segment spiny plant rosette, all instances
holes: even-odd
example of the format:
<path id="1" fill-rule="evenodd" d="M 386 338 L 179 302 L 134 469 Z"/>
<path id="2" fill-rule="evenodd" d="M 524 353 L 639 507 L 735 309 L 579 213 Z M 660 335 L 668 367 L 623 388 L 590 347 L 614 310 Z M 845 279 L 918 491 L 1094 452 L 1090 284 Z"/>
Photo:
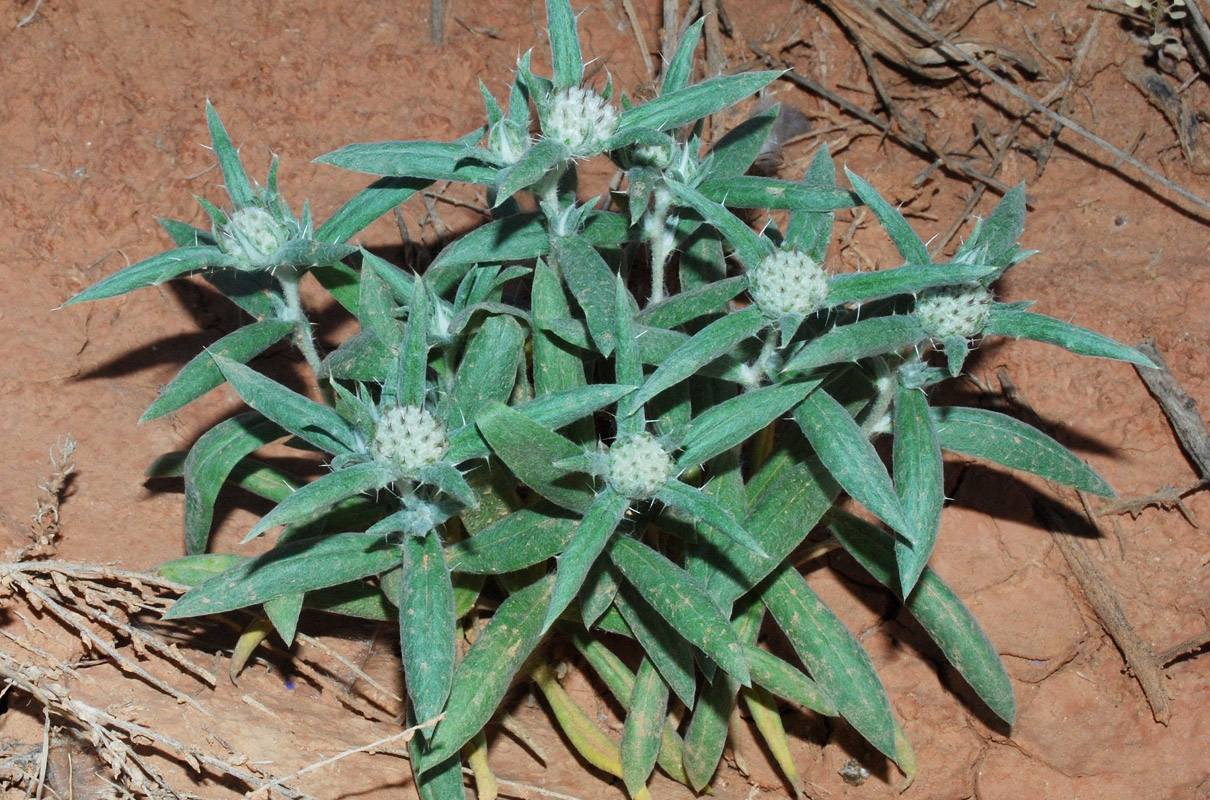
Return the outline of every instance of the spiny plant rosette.
<path id="1" fill-rule="evenodd" d="M 778 113 L 772 108 L 704 147 L 701 120 L 754 94 L 778 77 L 765 71 L 689 83 L 701 22 L 692 27 L 669 62 L 659 97 L 640 105 L 587 87 L 573 13 L 567 0 L 547 1 L 554 77 L 533 74 L 528 54 L 519 61 L 505 110 L 484 86 L 487 125 L 454 142 L 404 141 L 348 145 L 318 161 L 380 177 L 319 227 L 292 217 L 278 194 L 274 167 L 265 190 L 252 186 L 216 114 L 206 110 L 231 209 L 204 204 L 213 229 L 163 221 L 177 248 L 122 270 L 71 300 L 96 300 L 193 273 L 209 281 L 252 318 L 183 368 L 144 417 L 160 417 L 227 381 L 251 409 L 211 428 L 186 452 L 161 458 L 155 473 L 184 475 L 187 556 L 161 569 L 193 587 L 168 614 L 178 618 L 256 606 L 288 643 L 304 607 L 398 623 L 411 724 L 431 722 L 408 746 L 422 797 L 462 798 L 462 758 L 487 782 L 485 730 L 520 672 L 540 688 L 572 745 L 595 767 L 621 778 L 630 796 L 643 797 L 654 768 L 702 792 L 717 769 L 737 702 L 743 702 L 790 783 L 798 781 L 774 698 L 842 718 L 910 776 L 915 761 L 867 652 L 793 566 L 795 552 L 814 529 L 831 538 L 898 598 L 993 713 L 1013 721 L 1013 692 L 997 653 L 960 600 L 929 566 L 943 505 L 942 451 L 966 454 L 1105 496 L 1112 492 L 1086 465 L 1047 436 L 1009 417 L 982 409 L 930 407 L 929 389 L 961 371 L 970 347 L 993 335 L 1035 339 L 1088 355 L 1146 364 L 1143 356 L 1096 333 L 995 300 L 989 286 L 1023 257 L 1024 190 L 1009 191 L 951 260 L 935 264 L 921 239 L 869 184 L 850 173 L 843 189 L 823 148 L 801 181 L 746 176 Z M 485 187 L 494 219 L 445 246 L 423 275 L 412 274 L 346 242 L 434 180 Z M 866 205 L 900 251 L 902 267 L 855 273 L 833 272 L 827 256 L 835 210 Z M 278 533 L 262 556 L 206 555 L 216 497 L 227 483 L 249 489 L 276 504 L 248 534 Z M 626 713 L 619 742 L 570 700 L 554 676 L 555 640 L 570 644 Z M 308 274 L 360 321 L 360 331 L 321 357 L 297 291 Z M 246 365 L 271 345 L 288 337 L 304 352 L 320 401 L 295 393 Z M 257 450 L 280 441 L 325 455 L 325 469 L 309 482 L 254 457 Z M 580 161 L 609 157 L 625 171 L 626 183 L 606 200 L 581 198 L 576 179 Z M 756 232 L 730 209 L 788 211 L 784 230 L 767 221 Z M 777 627 L 795 652 L 785 660 L 762 648 L 762 631 Z M 868 523 L 839 509 L 844 494 L 883 523 Z M 889 467 L 872 442 L 889 437 Z"/>

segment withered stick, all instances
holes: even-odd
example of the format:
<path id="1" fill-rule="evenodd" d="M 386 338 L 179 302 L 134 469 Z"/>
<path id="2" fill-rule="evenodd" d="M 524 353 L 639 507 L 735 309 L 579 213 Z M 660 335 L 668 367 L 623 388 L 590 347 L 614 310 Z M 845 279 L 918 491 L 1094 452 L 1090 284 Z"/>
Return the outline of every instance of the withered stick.
<path id="1" fill-rule="evenodd" d="M 1153 341 L 1149 339 L 1136 346 L 1157 365 L 1158 369 L 1136 366 L 1138 374 L 1158 401 L 1172 425 L 1178 440 L 1195 465 L 1200 476 L 1204 479 L 1210 479 L 1210 434 L 1194 400 L 1175 379 Z"/>

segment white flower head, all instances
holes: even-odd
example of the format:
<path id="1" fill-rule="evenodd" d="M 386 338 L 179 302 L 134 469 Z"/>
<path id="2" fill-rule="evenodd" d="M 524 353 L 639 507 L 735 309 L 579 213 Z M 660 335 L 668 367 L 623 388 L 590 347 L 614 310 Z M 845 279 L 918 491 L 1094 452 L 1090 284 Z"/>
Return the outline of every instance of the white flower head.
<path id="1" fill-rule="evenodd" d="M 267 210 L 258 206 L 248 206 L 234 211 L 229 215 L 227 224 L 220 229 L 219 236 L 222 249 L 254 269 L 272 266 L 272 257 L 290 240 L 289 231 L 283 221 Z"/>
<path id="2" fill-rule="evenodd" d="M 953 286 L 939 287 L 921 292 L 915 304 L 915 312 L 925 330 L 935 339 L 943 340 L 955 337 L 971 338 L 981 334 L 989 319 L 993 302 L 992 292 L 976 282 Z"/>
<path id="3" fill-rule="evenodd" d="M 558 90 L 550 99 L 542 123 L 544 136 L 564 143 L 575 157 L 586 157 L 602 152 L 605 144 L 615 131 L 618 123 L 618 113 L 604 98 L 592 91 L 577 87 Z"/>
<path id="4" fill-rule="evenodd" d="M 408 405 L 390 407 L 383 412 L 376 427 L 372 445 L 373 453 L 377 460 L 394 468 L 404 477 L 413 477 L 422 467 L 441 461 L 449 447 L 445 428 L 429 411 L 416 406 Z"/>
<path id="5" fill-rule="evenodd" d="M 671 457 L 649 433 L 640 433 L 618 440 L 609 450 L 608 482 L 615 490 L 632 499 L 647 499 L 655 495 L 671 477 L 674 465 Z"/>
<path id="6" fill-rule="evenodd" d="M 777 319 L 787 315 L 809 315 L 822 307 L 828 292 L 827 272 L 807 254 L 794 250 L 777 252 L 765 258 L 749 275 L 749 290 L 753 300 L 766 316 Z"/>

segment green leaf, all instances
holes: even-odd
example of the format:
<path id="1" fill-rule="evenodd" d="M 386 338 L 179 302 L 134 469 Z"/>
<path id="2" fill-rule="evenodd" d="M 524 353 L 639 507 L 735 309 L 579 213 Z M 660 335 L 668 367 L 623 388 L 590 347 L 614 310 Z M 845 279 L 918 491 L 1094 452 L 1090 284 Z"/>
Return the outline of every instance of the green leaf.
<path id="1" fill-rule="evenodd" d="M 614 278 L 614 306 L 613 313 L 616 339 L 615 376 L 619 383 L 631 385 L 637 388 L 642 382 L 644 376 L 641 355 L 635 329 L 635 302 L 627 288 L 623 276 L 617 274 Z M 643 420 L 636 420 L 635 430 L 618 430 L 619 435 L 630 433 L 638 433 Z"/>
<path id="2" fill-rule="evenodd" d="M 710 783 L 722 757 L 728 731 L 728 722 L 735 704 L 739 685 L 732 677 L 720 671 L 706 685 L 693 711 L 685 733 L 684 748 L 684 765 L 690 786 L 700 794 Z"/>
<path id="3" fill-rule="evenodd" d="M 989 320 L 983 332 L 984 336 L 1002 335 L 1020 339 L 1028 339 L 1060 346 L 1076 354 L 1124 361 L 1146 367 L 1156 368 L 1154 364 L 1136 349 L 1119 343 L 1096 332 L 1050 317 L 1022 310 L 1010 309 L 997 304 L 993 309 Z"/>
<path id="4" fill-rule="evenodd" d="M 448 697 L 454 673 L 456 624 L 454 595 L 450 572 L 442 552 L 440 537 L 434 531 L 425 537 L 405 536 L 402 546 L 402 572 L 401 591 L 398 599 L 401 652 L 407 690 L 412 704 L 411 712 L 420 722 L 430 720 L 440 714 Z M 422 731 L 422 736 L 431 740 L 433 728 Z"/>
<path id="5" fill-rule="evenodd" d="M 458 369 L 453 392 L 454 415 L 464 423 L 473 421 L 476 415 L 485 404 L 492 401 L 506 402 L 512 394 L 519 366 L 524 356 L 525 335 L 520 325 L 511 317 L 493 316 L 484 321 L 463 354 Z"/>
<path id="6" fill-rule="evenodd" d="M 698 187 L 702 195 L 712 202 L 733 208 L 772 209 L 813 212 L 825 212 L 856 207 L 861 204 L 852 192 L 833 187 L 812 187 L 799 182 L 754 176 L 740 176 L 705 181 Z"/>
<path id="7" fill-rule="evenodd" d="M 218 246 L 218 241 L 210 231 L 204 230 L 183 222 L 166 218 L 156 217 L 157 221 L 173 241 L 178 248 L 201 246 Z"/>
<path id="8" fill-rule="evenodd" d="M 403 340 L 405 329 L 396 316 L 397 303 L 390 285 L 378 270 L 372 266 L 363 266 L 359 277 L 357 317 L 363 331 L 370 331 L 387 346 L 396 350 Z"/>
<path id="9" fill-rule="evenodd" d="M 250 453 L 273 441 L 284 437 L 287 432 L 275 423 L 265 418 L 258 412 L 253 411 L 242 414 L 219 423 L 208 431 L 194 444 L 184 462 L 185 502 L 184 512 L 186 552 L 190 554 L 201 554 L 206 548 L 213 520 L 214 504 L 220 489 L 236 465 Z"/>
<path id="10" fill-rule="evenodd" d="M 989 216 L 977 224 L 976 231 L 958 252 L 956 260 L 967 254 L 983 251 L 982 260 L 1005 268 L 1013 263 L 1018 240 L 1024 231 L 1026 210 L 1025 184 L 1021 183 L 1006 192 Z"/>
<path id="11" fill-rule="evenodd" d="M 892 419 L 894 481 L 909 528 L 905 539 L 896 538 L 894 546 L 900 584 L 904 595 L 910 594 L 931 555 L 939 529 L 944 498 L 943 461 L 939 441 L 924 392 L 919 389 L 906 387 L 901 384 L 897 386 Z"/>
<path id="12" fill-rule="evenodd" d="M 388 176 L 375 181 L 344 204 L 314 232 L 314 239 L 322 242 L 341 243 L 346 242 L 379 218 L 432 184 L 430 179 Z"/>
<path id="13" fill-rule="evenodd" d="M 636 322 L 643 325 L 671 329 L 703 316 L 725 312 L 727 303 L 748 288 L 748 280 L 746 274 L 709 283 L 691 290 L 672 295 L 664 300 L 646 307 L 636 316 Z"/>
<path id="14" fill-rule="evenodd" d="M 1113 489 L 1085 463 L 1052 438 L 1033 427 L 1003 414 L 982 409 L 949 407 L 931 409 L 940 445 L 943 449 L 961 453 L 1026 472 L 1103 497 L 1115 497 Z"/>
<path id="15" fill-rule="evenodd" d="M 650 659 L 644 658 L 640 664 L 634 688 L 629 701 L 620 746 L 620 756 L 624 783 L 631 797 L 635 797 L 646 785 L 656 763 L 665 722 L 670 693 L 669 688 Z"/>
<path id="16" fill-rule="evenodd" d="M 235 260 L 215 246 L 195 246 L 175 249 L 158 254 L 118 271 L 79 293 L 64 303 L 64 307 L 78 303 L 115 297 L 138 289 L 156 285 L 206 268 L 232 266 Z"/>
<path id="17" fill-rule="evenodd" d="M 613 605 L 624 621 L 625 632 L 633 635 L 670 687 L 672 692 L 688 707 L 693 706 L 696 689 L 692 648 L 689 642 L 645 600 L 638 589 L 624 580 L 610 561 L 610 572 L 614 573 L 618 591 Z M 598 622 L 599 626 L 608 620 L 610 614 L 606 614 Z"/>
<path id="18" fill-rule="evenodd" d="M 794 418 L 823 464 L 846 492 L 898 532 L 910 535 L 911 531 L 894 486 L 881 459 L 865 433 L 844 408 L 823 389 L 817 389 L 796 408 Z"/>
<path id="19" fill-rule="evenodd" d="M 238 151 L 233 145 L 223 124 L 214 108 L 207 98 L 206 105 L 206 116 L 214 152 L 223 175 L 225 188 L 236 210 L 256 203 L 257 197 L 239 158 Z"/>
<path id="20" fill-rule="evenodd" d="M 892 206 L 867 182 L 853 173 L 846 167 L 845 172 L 861 201 L 869 207 L 900 253 L 906 263 L 913 264 L 932 264 L 932 259 L 925 244 L 909 225 L 899 211 Z"/>
<path id="21" fill-rule="evenodd" d="M 751 229 L 748 225 L 717 202 L 708 198 L 698 190 L 670 179 L 666 184 L 679 201 L 696 211 L 704 220 L 717 229 L 732 246 L 739 261 L 747 269 L 754 269 L 768 256 L 773 252 L 773 246 L 768 240 Z"/>
<path id="22" fill-rule="evenodd" d="M 288 645 L 292 644 L 294 640 L 305 597 L 304 593 L 297 593 L 284 595 L 270 599 L 262 605 L 266 616 L 283 641 Z M 233 658 L 233 665 L 242 668 L 243 664 L 239 662 L 237 658 Z"/>
<path id="23" fill-rule="evenodd" d="M 607 487 L 595 499 L 580 522 L 573 537 L 558 558 L 555 586 L 550 607 L 544 626 L 548 629 L 579 593 L 591 568 L 596 562 L 629 506 L 628 498 Z"/>
<path id="24" fill-rule="evenodd" d="M 462 746 L 481 730 L 497 710 L 518 671 L 536 647 L 542 636 L 542 627 L 553 590 L 554 576 L 548 576 L 508 596 L 456 668 L 446 710 L 446 717 L 435 732 L 428 751 L 419 763 L 420 771 L 427 772 L 458 752 Z"/>
<path id="25" fill-rule="evenodd" d="M 223 383 L 222 374 L 212 359 L 211 355 L 221 355 L 244 364 L 295 330 L 293 323 L 274 320 L 267 320 L 250 324 L 225 336 L 187 363 L 143 414 L 139 421 L 143 422 L 158 418 L 179 409 Z"/>
<path id="26" fill-rule="evenodd" d="M 392 387 L 396 402 L 401 406 L 422 407 L 426 399 L 428 384 L 427 378 L 429 345 L 428 336 L 430 326 L 431 302 L 424 280 L 419 277 L 413 282 L 404 339 L 399 353 L 398 370 L 396 374 L 397 385 Z"/>
<path id="27" fill-rule="evenodd" d="M 485 405 L 476 418 L 478 428 L 493 450 L 521 481 L 550 501 L 570 510 L 581 513 L 586 511 L 595 497 L 583 474 L 569 473 L 554 466 L 556 462 L 581 454 L 583 449 L 566 438 L 534 422 L 517 410 L 495 401 Z"/>
<path id="28" fill-rule="evenodd" d="M 426 764 L 423 736 L 414 736 L 407 745 L 414 780 L 420 800 L 465 800 L 465 791 L 463 787 L 462 762 L 460 754 L 456 752 L 439 762 L 431 764 L 427 770 L 422 773 L 419 765 Z M 416 724 L 415 720 L 409 717 L 408 724 Z"/>
<path id="29" fill-rule="evenodd" d="M 656 495 L 656 499 L 668 506 L 678 509 L 694 520 L 709 525 L 762 558 L 768 557 L 758 541 L 726 510 L 701 490 L 674 479 L 668 481 Z"/>
<path id="30" fill-rule="evenodd" d="M 830 276 L 827 300 L 829 306 L 862 302 L 903 294 L 914 294 L 928 288 L 976 281 L 993 273 L 996 267 L 985 263 L 973 264 L 955 262 L 943 264 L 911 264 L 886 270 L 846 273 Z"/>
<path id="31" fill-rule="evenodd" d="M 780 110 L 778 104 L 745 120 L 729 131 L 710 149 L 706 170 L 706 178 L 716 180 L 741 176 L 751 168 L 769 137 Z"/>
<path id="32" fill-rule="evenodd" d="M 759 431 L 779 418 L 819 386 L 820 380 L 808 380 L 762 387 L 711 406 L 693 420 L 682 440 L 683 449 L 677 459 L 677 469 L 683 469 L 703 463 L 730 448 L 745 442 Z"/>
<path id="33" fill-rule="evenodd" d="M 571 159 L 571 154 L 566 145 L 554 138 L 545 138 L 540 140 L 526 151 L 517 162 L 501 170 L 496 177 L 496 188 L 495 207 L 499 206 L 519 191 L 532 187 L 559 164 Z"/>
<path id="34" fill-rule="evenodd" d="M 920 623 L 926 632 L 937 644 L 948 662 L 953 665 L 984 702 L 999 716 L 1010 724 L 1014 721 L 1016 709 L 1011 682 L 996 650 L 965 605 L 931 568 L 925 567 L 904 606 Z M 837 512 L 829 518 L 829 527 L 846 549 L 875 579 L 896 591 L 897 575 L 890 537 L 880 529 L 848 514 Z"/>
<path id="35" fill-rule="evenodd" d="M 451 569 L 463 573 L 486 574 L 502 574 L 523 569 L 557 555 L 569 543 L 577 528 L 578 519 L 559 515 L 566 513 L 549 503 L 540 503 L 533 509 L 519 509 L 493 523 L 475 535 L 447 546 L 445 553 Z"/>
<path id="36" fill-rule="evenodd" d="M 392 472 L 376 462 L 371 462 L 356 465 L 327 474 L 305 485 L 287 497 L 259 521 L 249 532 L 243 541 L 248 542 L 276 525 L 292 525 L 310 523 L 320 518 L 340 502 L 368 491 L 382 488 L 395 478 Z"/>
<path id="37" fill-rule="evenodd" d="M 745 654 L 728 619 L 713 598 L 706 593 L 692 576 L 652 549 L 628 537 L 614 537 L 609 548 L 610 559 L 624 577 L 660 615 L 678 632 L 742 684 L 749 685 L 750 679 Z"/>
<path id="38" fill-rule="evenodd" d="M 615 402 L 620 398 L 633 391 L 633 387 L 614 384 L 598 384 L 590 386 L 582 386 L 540 396 L 514 408 L 517 412 L 541 426 L 552 430 L 561 428 L 585 417 Z M 451 434 L 450 445 L 446 458 L 450 463 L 460 463 L 467 460 L 487 456 L 490 448 L 474 424 L 469 424 Z"/>
<path id="39" fill-rule="evenodd" d="M 662 392 L 695 374 L 703 367 L 730 351 L 747 338 L 755 336 L 769 324 L 758 308 L 749 307 L 718 319 L 684 342 L 665 358 L 661 360 L 659 368 L 652 374 L 638 391 L 628 397 L 623 405 L 628 413 Z"/>
<path id="40" fill-rule="evenodd" d="M 472 132 L 473 140 L 468 136 L 454 142 L 410 141 L 396 141 L 351 144 L 315 159 L 316 163 L 326 164 L 344 169 L 377 175 L 432 181 L 445 180 L 479 184 L 490 184 L 495 180 L 498 170 L 493 164 L 495 159 L 489 152 L 472 146 L 471 142 L 481 138 L 483 130 Z"/>
<path id="41" fill-rule="evenodd" d="M 217 576 L 185 594 L 163 615 L 166 620 L 221 613 L 261 603 L 273 598 L 343 584 L 385 571 L 399 563 L 399 549 L 387 544 L 383 536 L 367 533 L 343 533 L 316 538 L 294 540 Z"/>
<path id="42" fill-rule="evenodd" d="M 783 365 L 782 373 L 803 372 L 822 366 L 851 362 L 877 355 L 896 352 L 912 346 L 927 338 L 927 333 L 914 315 L 895 315 L 883 317 L 872 317 L 849 324 L 833 327 L 809 342 Z"/>
<path id="43" fill-rule="evenodd" d="M 204 553 L 184 556 L 164 563 L 154 569 L 153 574 L 171 581 L 191 587 L 197 586 L 218 574 L 252 560 L 248 556 L 226 553 Z"/>
<path id="44" fill-rule="evenodd" d="M 869 742 L 892 760 L 896 756 L 895 722 L 885 690 L 866 652 L 858 641 L 817 596 L 803 577 L 788 564 L 783 564 L 762 587 L 759 595 L 786 636 L 798 656 L 843 717 Z"/>
<path id="45" fill-rule="evenodd" d="M 584 72 L 580 45 L 576 28 L 576 18 L 568 0 L 547 0 L 546 5 L 548 35 L 552 53 L 552 65 L 554 86 L 559 89 L 578 87 L 583 79 Z"/>
<path id="46" fill-rule="evenodd" d="M 339 454 L 350 454 L 357 451 L 358 434 L 351 425 L 334 411 L 288 389 L 242 364 L 220 356 L 213 357 L 227 380 L 247 404 L 291 433 L 328 453 Z"/>
<path id="47" fill-rule="evenodd" d="M 754 684 L 761 686 L 778 696 L 799 704 L 826 716 L 834 716 L 838 713 L 835 705 L 822 690 L 816 682 L 789 663 L 751 644 L 746 650 Z"/>
<path id="48" fill-rule="evenodd" d="M 565 281 L 583 312 L 593 341 L 599 352 L 608 357 L 615 347 L 617 325 L 615 316 L 617 303 L 616 276 L 594 248 L 579 237 L 558 237 L 552 242 L 553 256 Z"/>
<path id="49" fill-rule="evenodd" d="M 691 78 L 693 63 L 693 55 L 701 36 L 704 19 L 700 19 L 686 30 L 679 43 L 676 51 L 669 62 L 663 78 L 661 94 L 670 94 L 685 89 L 688 85 Z"/>
<path id="50" fill-rule="evenodd" d="M 805 253 L 817 263 L 823 264 L 830 244 L 834 220 L 833 212 L 796 209 L 791 213 L 785 236 L 785 246 Z M 836 189 L 835 167 L 825 142 L 815 154 L 804 178 L 803 185 L 810 189 Z"/>
<path id="51" fill-rule="evenodd" d="M 578 598 L 581 619 L 586 629 L 591 629 L 613 606 L 619 590 L 618 580 L 606 559 L 598 559 L 589 572 Z"/>
<path id="52" fill-rule="evenodd" d="M 272 255 L 275 264 L 292 266 L 300 269 L 331 265 L 356 252 L 357 248 L 351 245 L 327 243 L 306 239 L 293 239 Z"/>
<path id="53" fill-rule="evenodd" d="M 745 73 L 715 78 L 692 86 L 662 93 L 658 98 L 626 110 L 620 115 L 618 128 L 606 149 L 617 149 L 631 141 L 638 131 L 645 128 L 666 131 L 697 120 L 724 109 L 752 95 L 775 80 L 782 73 L 774 71 Z"/>

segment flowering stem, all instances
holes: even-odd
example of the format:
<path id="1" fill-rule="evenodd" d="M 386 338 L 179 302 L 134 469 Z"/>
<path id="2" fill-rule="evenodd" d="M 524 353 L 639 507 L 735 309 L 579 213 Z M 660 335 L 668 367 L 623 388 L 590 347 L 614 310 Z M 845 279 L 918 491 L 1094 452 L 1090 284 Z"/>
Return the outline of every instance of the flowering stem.
<path id="1" fill-rule="evenodd" d="M 283 319 L 293 323 L 295 327 L 294 340 L 314 374 L 318 377 L 321 370 L 321 360 L 313 339 L 310 322 L 303 310 L 299 293 L 299 283 L 303 272 L 293 267 L 281 266 L 274 273 L 282 288 L 286 307 Z"/>

